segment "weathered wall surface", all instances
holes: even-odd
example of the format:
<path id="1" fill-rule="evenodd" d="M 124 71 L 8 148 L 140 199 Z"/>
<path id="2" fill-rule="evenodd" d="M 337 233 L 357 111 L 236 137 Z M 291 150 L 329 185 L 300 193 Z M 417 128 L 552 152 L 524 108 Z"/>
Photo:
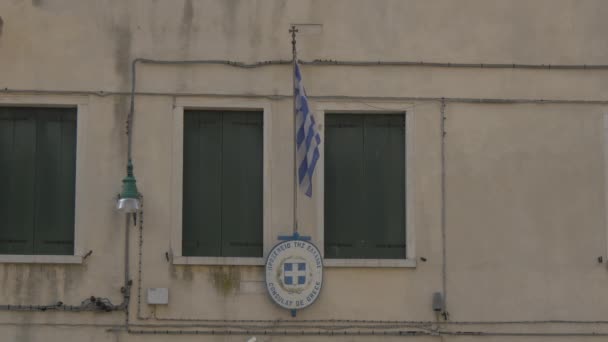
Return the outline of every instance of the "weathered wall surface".
<path id="1" fill-rule="evenodd" d="M 608 3 L 598 0 L 335 1 L 139 0 L 135 1 L 1 0 L 0 9 L 0 103 L 75 100 L 88 106 L 85 150 L 83 181 L 82 231 L 85 237 L 81 252 L 94 251 L 81 265 L 0 264 L 0 304 L 21 305 L 63 303 L 76 304 L 91 295 L 107 297 L 119 304 L 124 271 L 124 219 L 114 208 L 126 157 L 125 122 L 129 104 L 131 62 L 134 58 L 173 59 L 226 59 L 246 62 L 292 58 L 288 28 L 291 23 L 322 23 L 322 34 L 300 36 L 298 42 L 300 59 L 397 60 L 462 63 L 607 64 Z M 606 104 L 478 104 L 449 102 L 446 108 L 446 197 L 447 305 L 453 321 L 599 321 L 608 316 L 608 301 L 604 300 L 608 280 L 607 268 L 595 259 L 607 256 L 603 113 L 608 112 Z M 316 304 L 300 312 L 294 322 L 308 320 L 436 321 L 431 305 L 432 293 L 442 289 L 441 177 L 441 119 L 439 102 L 400 100 L 396 97 L 429 97 L 499 99 L 608 100 L 608 70 L 558 70 L 402 67 L 303 66 L 303 70 L 305 85 L 321 121 L 326 107 L 360 110 L 406 110 L 413 118 L 414 161 L 411 167 L 416 256 L 426 258 L 414 268 L 326 268 L 324 288 Z M 288 313 L 272 304 L 263 287 L 264 274 L 261 266 L 175 266 L 164 257 L 170 250 L 172 212 L 173 110 L 176 101 L 186 98 L 205 104 L 213 93 L 212 99 L 248 101 L 252 95 L 291 95 L 290 66 L 243 69 L 217 65 L 179 66 L 139 65 L 137 83 L 136 110 L 133 153 L 139 189 L 145 197 L 140 279 L 139 228 L 130 227 L 130 271 L 134 284 L 128 316 L 134 330 L 181 329 L 175 325 L 218 325 L 212 329 L 224 330 L 225 320 L 290 320 Z M 156 341 L 175 340 L 244 341 L 250 336 L 162 336 L 126 334 L 124 313 L 4 312 L 0 312 L 0 334 L 7 341 Z M 272 113 L 270 154 L 271 216 L 266 228 L 272 236 L 290 232 L 292 224 L 292 106 L 290 98 L 266 98 Z M 525 332 L 608 332 L 605 324 L 449 325 L 450 331 Z M 301 232 L 320 241 L 318 203 L 302 201 Z M 138 281 L 143 287 L 169 287 L 171 304 L 154 308 L 142 300 L 138 311 Z M 547 337 L 498 337 L 445 336 L 445 341 L 545 341 Z M 316 341 L 330 337 L 258 336 L 258 341 Z M 390 99 L 315 99 L 326 96 L 394 97 Z M 350 336 L 335 341 L 378 339 Z M 440 339 L 424 336 L 411 338 L 420 342 Z"/>

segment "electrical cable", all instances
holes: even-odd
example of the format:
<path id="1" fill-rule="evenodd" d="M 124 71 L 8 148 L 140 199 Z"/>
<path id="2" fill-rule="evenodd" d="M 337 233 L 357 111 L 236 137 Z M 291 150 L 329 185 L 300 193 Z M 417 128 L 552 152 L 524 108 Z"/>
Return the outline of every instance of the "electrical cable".
<path id="1" fill-rule="evenodd" d="M 538 337 L 604 337 L 608 336 L 608 332 L 500 332 L 478 331 L 436 331 L 432 332 L 416 330 L 376 331 L 345 331 L 341 332 L 327 331 L 320 331 L 288 330 L 279 331 L 275 330 L 184 330 L 162 329 L 127 330 L 129 334 L 148 335 L 250 335 L 285 336 L 404 336 L 463 336 L 478 337 L 501 336 Z M 113 329 L 108 329 L 107 331 L 118 331 Z"/>
<path id="2" fill-rule="evenodd" d="M 128 327 L 129 325 L 129 313 L 130 291 L 131 286 L 130 281 L 130 269 L 129 265 L 130 247 L 129 216 L 131 215 L 126 215 L 125 230 L 125 239 L 124 274 L 124 285 L 122 289 L 121 287 L 121 292 L 123 292 L 123 307 L 125 314 L 125 326 Z"/>
<path id="3" fill-rule="evenodd" d="M 139 237 L 138 246 L 138 263 L 137 296 L 137 319 L 142 320 L 148 320 L 152 317 L 148 316 L 143 316 L 141 312 L 141 306 L 142 284 L 142 266 L 143 244 L 143 239 L 144 217 L 144 199 L 143 195 L 140 195 L 140 200 L 139 223 L 138 232 Z"/>
<path id="4" fill-rule="evenodd" d="M 298 63 L 302 65 L 327 66 L 338 66 L 371 67 L 392 66 L 415 67 L 454 68 L 506 69 L 529 69 L 552 70 L 608 70 L 608 65 L 600 64 L 534 64 L 504 63 L 464 63 L 413 61 L 401 61 L 397 60 L 389 61 L 364 61 L 321 59 L 306 61 L 298 59 Z M 224 65 L 242 68 L 256 68 L 277 65 L 289 65 L 293 63 L 293 60 L 270 60 L 253 62 L 249 63 L 227 60 L 214 59 L 196 60 L 164 60 L 144 58 L 137 58 L 133 61 L 145 64 L 194 65 L 199 64 L 220 65 Z"/>
<path id="5" fill-rule="evenodd" d="M 342 332 L 322 331 L 304 331 L 286 330 L 282 331 L 268 330 L 161 330 L 155 329 L 153 330 L 128 330 L 128 334 L 151 335 L 250 335 L 255 334 L 273 336 L 405 336 L 437 336 L 438 334 L 429 332 L 413 330 L 399 331 L 390 332 L 384 331 L 379 332 L 373 331 L 346 331 Z M 116 330 L 108 329 L 111 332 Z"/>
<path id="6" fill-rule="evenodd" d="M 364 66 L 368 67 L 379 66 L 400 66 L 423 67 L 446 68 L 470 68 L 493 69 L 529 69 L 552 70 L 608 70 L 608 65 L 564 64 L 519 64 L 515 63 L 511 64 L 505 63 L 460 63 L 413 61 L 353 61 L 322 59 L 316 59 L 312 61 L 300 61 L 300 64 L 320 66 Z"/>
<path id="7" fill-rule="evenodd" d="M 447 309 L 447 255 L 446 224 L 446 159 L 445 146 L 446 132 L 445 125 L 447 117 L 445 112 L 446 108 L 446 100 L 442 98 L 440 106 L 440 123 L 441 145 L 441 240 L 442 256 L 441 275 L 443 304 L 443 308 L 441 313 L 446 321 L 449 319 L 449 313 Z"/>
<path id="8" fill-rule="evenodd" d="M 309 95 L 306 97 L 321 102 L 326 101 L 350 101 L 409 102 L 417 101 L 424 102 L 439 102 L 443 99 L 448 103 L 494 104 L 568 104 L 591 105 L 608 105 L 608 100 L 572 99 L 571 100 L 522 98 L 478 98 L 456 97 L 418 97 L 396 96 L 387 97 L 381 96 L 357 96 L 335 95 L 323 95 L 319 96 Z M 136 96 L 202 97 L 219 98 L 223 97 L 228 98 L 243 98 L 277 100 L 282 100 L 291 99 L 293 95 L 283 94 L 238 94 L 218 93 L 158 92 L 135 92 Z M 98 91 L 58 90 L 22 89 L 11 89 L 5 88 L 0 90 L 0 94 L 34 94 L 57 95 L 86 95 L 103 97 L 110 96 L 131 96 L 131 92 L 113 91 Z"/>

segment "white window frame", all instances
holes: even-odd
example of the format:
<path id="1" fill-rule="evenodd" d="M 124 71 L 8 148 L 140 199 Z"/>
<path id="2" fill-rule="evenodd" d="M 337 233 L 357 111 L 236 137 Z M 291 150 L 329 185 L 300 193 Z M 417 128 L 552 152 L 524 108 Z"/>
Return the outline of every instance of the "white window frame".
<path id="1" fill-rule="evenodd" d="M 316 120 L 322 124 L 323 145 L 325 132 L 325 114 L 387 114 L 400 114 L 405 115 L 405 142 L 406 146 L 405 169 L 406 222 L 404 227 L 406 236 L 406 254 L 404 259 L 330 259 L 324 258 L 324 266 L 329 267 L 391 267 L 412 268 L 416 267 L 414 212 L 414 196 L 413 167 L 415 162 L 414 131 L 414 107 L 412 103 L 376 102 L 372 104 L 362 103 L 318 102 L 315 106 L 315 115 L 321 116 Z M 317 221 L 319 242 L 321 253 L 324 254 L 324 196 L 319 196 L 316 210 L 318 214 Z M 325 159 L 323 146 L 316 170 L 319 174 L 316 189 L 317 193 L 324 194 L 324 183 Z"/>
<path id="2" fill-rule="evenodd" d="M 85 252 L 86 230 L 85 214 L 83 210 L 88 207 L 86 202 L 90 194 L 87 193 L 84 181 L 86 163 L 87 137 L 89 96 L 33 95 L 2 95 L 0 98 L 0 106 L 4 107 L 17 106 L 23 107 L 60 108 L 77 108 L 76 165 L 75 188 L 75 209 L 74 248 L 73 255 L 22 255 L 0 254 L 0 263 L 24 263 L 47 264 L 82 264 Z"/>
<path id="3" fill-rule="evenodd" d="M 272 114 L 270 101 L 263 99 L 212 99 L 188 98 L 176 98 L 173 111 L 172 154 L 171 199 L 172 204 L 171 211 L 171 238 L 170 245 L 173 264 L 182 265 L 264 265 L 266 256 L 272 246 L 273 241 L 269 229 L 271 215 L 270 196 L 271 192 L 270 179 L 270 150 Z M 214 110 L 263 112 L 263 253 L 262 257 L 220 257 L 182 256 L 182 238 L 183 234 L 182 219 L 183 169 L 184 110 Z"/>

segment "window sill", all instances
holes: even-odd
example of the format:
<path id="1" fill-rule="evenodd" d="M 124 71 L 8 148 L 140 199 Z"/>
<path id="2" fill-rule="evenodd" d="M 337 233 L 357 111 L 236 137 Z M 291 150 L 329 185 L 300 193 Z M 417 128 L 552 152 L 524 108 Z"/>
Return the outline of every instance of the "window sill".
<path id="1" fill-rule="evenodd" d="M 184 256 L 173 256 L 173 264 L 178 265 L 248 265 L 261 266 L 265 265 L 265 260 L 262 258 L 240 257 L 206 257 Z"/>
<path id="2" fill-rule="evenodd" d="M 404 268 L 416 268 L 416 259 L 324 259 L 324 267 L 369 267 Z"/>
<path id="3" fill-rule="evenodd" d="M 82 264 L 83 260 L 83 256 L 65 255 L 0 255 L 0 263 L 8 263 L 31 264 Z"/>

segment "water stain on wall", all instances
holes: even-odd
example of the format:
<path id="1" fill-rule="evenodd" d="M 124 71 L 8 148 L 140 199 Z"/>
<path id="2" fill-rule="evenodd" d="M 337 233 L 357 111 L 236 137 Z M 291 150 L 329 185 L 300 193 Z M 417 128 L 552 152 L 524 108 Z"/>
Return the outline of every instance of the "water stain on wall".
<path id="1" fill-rule="evenodd" d="M 286 0 L 280 0 L 272 3 L 272 15 L 271 17 L 273 21 L 274 27 L 280 27 L 280 23 L 283 17 L 284 19 L 288 14 L 286 11 Z"/>
<path id="2" fill-rule="evenodd" d="M 179 56 L 184 59 L 188 59 L 191 51 L 193 27 L 195 10 L 194 9 L 192 0 L 185 0 L 183 6 L 181 19 L 177 38 L 179 42 Z M 177 88 L 178 91 L 183 91 L 186 89 L 188 76 L 191 71 L 187 68 L 180 68 L 178 72 L 179 74 Z"/>
<path id="3" fill-rule="evenodd" d="M 182 37 L 182 42 L 188 44 L 190 39 L 190 33 L 192 29 L 193 20 L 194 16 L 194 12 L 192 0 L 185 0 L 184 4 L 181 23 L 180 29 L 180 33 Z"/>
<path id="4" fill-rule="evenodd" d="M 121 79 L 123 85 L 129 81 L 129 75 L 131 59 L 131 54 L 132 34 L 130 29 L 128 26 L 118 25 L 113 28 L 113 33 L 115 43 L 114 50 L 114 67 L 115 71 Z"/>
<path id="5" fill-rule="evenodd" d="M 271 36 L 272 46 L 276 46 L 283 43 L 284 36 L 284 32 L 277 32 L 279 31 L 272 28 L 281 27 L 286 27 L 287 22 L 285 22 L 285 18 L 289 18 L 289 13 L 286 6 L 286 0 L 280 0 L 273 3 L 272 6 L 271 15 L 269 19 L 271 20 L 270 26 L 272 33 L 265 32 Z M 268 39 L 268 37 L 265 38 Z"/>
<path id="6" fill-rule="evenodd" d="M 88 264 L 84 263 L 80 265 L 62 265 L 63 275 L 63 282 L 62 287 L 64 296 L 67 296 L 71 291 L 75 289 L 83 283 L 84 276 L 87 271 L 87 265 Z"/>
<path id="7" fill-rule="evenodd" d="M 193 267 L 195 266 L 182 266 L 170 265 L 170 274 L 172 279 L 183 280 L 190 282 L 193 280 L 194 276 Z"/>
<path id="8" fill-rule="evenodd" d="M 10 264 L 1 266 L 1 281 L 2 287 L 0 291 L 0 304 L 43 305 L 60 301 L 66 302 L 74 299 L 68 298 L 73 287 L 81 283 L 83 269 L 66 265 L 28 265 Z"/>
<path id="9" fill-rule="evenodd" d="M 182 279 L 188 281 L 192 281 L 194 277 L 193 271 L 192 267 L 183 267 L 182 270 Z"/>
<path id="10" fill-rule="evenodd" d="M 217 267 L 211 268 L 209 273 L 211 282 L 216 291 L 222 295 L 225 296 L 233 294 L 240 289 L 241 277 L 240 269 L 236 266 L 223 266 L 221 267 Z"/>
<path id="11" fill-rule="evenodd" d="M 15 336 L 15 341 L 18 342 L 28 342 L 32 341 L 31 335 L 32 331 L 31 327 L 25 325 L 16 327 Z"/>
<path id="12" fill-rule="evenodd" d="M 8 291 L 9 279 L 8 265 L 4 265 L 1 267 L 2 271 L 2 298 L 6 298 L 10 295 L 10 291 Z"/>
<path id="13" fill-rule="evenodd" d="M 221 8 L 222 14 L 222 18 L 224 19 L 222 22 L 222 28 L 228 39 L 233 39 L 236 32 L 236 25 L 238 24 L 237 19 L 237 12 L 239 8 L 239 4 L 238 0 L 226 0 L 220 2 L 222 9 Z"/>
<path id="14" fill-rule="evenodd" d="M 111 23 L 108 30 L 108 34 L 114 43 L 113 50 L 113 64 L 118 84 L 113 87 L 122 90 L 130 89 L 131 83 L 131 72 L 133 34 L 130 27 L 131 19 L 128 12 L 117 16 L 105 19 Z M 113 141 L 119 141 L 121 146 L 126 146 L 127 142 L 126 131 L 126 121 L 129 108 L 128 96 L 114 96 L 114 120 L 111 132 Z M 120 150 L 126 152 L 125 148 Z"/>
<path id="15" fill-rule="evenodd" d="M 249 4 L 255 8 L 252 12 L 250 9 L 248 17 L 250 29 L 248 34 L 249 38 L 249 43 L 252 47 L 259 46 L 262 42 L 262 29 L 264 14 L 264 7 L 260 3 L 256 2 L 252 2 Z"/>
<path id="16" fill-rule="evenodd" d="M 113 111 L 114 118 L 113 122 L 113 126 L 111 131 L 112 139 L 120 142 L 121 146 L 126 146 L 127 142 L 126 129 L 126 122 L 129 109 L 129 104 L 128 97 L 123 95 L 114 96 Z M 108 238 L 108 243 L 112 243 L 110 238 Z M 126 149 L 121 149 L 126 154 Z"/>
<path id="17" fill-rule="evenodd" d="M 62 271 L 55 266 L 53 267 L 48 267 L 40 268 L 36 273 L 38 279 L 41 276 L 45 277 L 47 282 L 46 288 L 48 292 L 44 294 L 48 295 L 48 302 L 53 302 L 57 301 L 60 296 L 60 292 L 58 280 L 58 275 Z M 46 264 L 42 266 L 47 266 Z"/>
<path id="18" fill-rule="evenodd" d="M 29 289 L 31 281 L 29 276 L 30 274 L 30 265 L 16 265 L 11 270 L 14 275 L 15 279 L 15 287 L 13 291 L 17 294 L 19 304 L 26 304 L 28 300 L 34 300 L 35 298 L 30 297 L 32 291 Z"/>
<path id="19" fill-rule="evenodd" d="M 169 272 L 171 279 L 177 279 L 178 275 L 177 270 L 177 266 L 176 266 L 171 263 L 168 264 L 169 270 Z"/>

